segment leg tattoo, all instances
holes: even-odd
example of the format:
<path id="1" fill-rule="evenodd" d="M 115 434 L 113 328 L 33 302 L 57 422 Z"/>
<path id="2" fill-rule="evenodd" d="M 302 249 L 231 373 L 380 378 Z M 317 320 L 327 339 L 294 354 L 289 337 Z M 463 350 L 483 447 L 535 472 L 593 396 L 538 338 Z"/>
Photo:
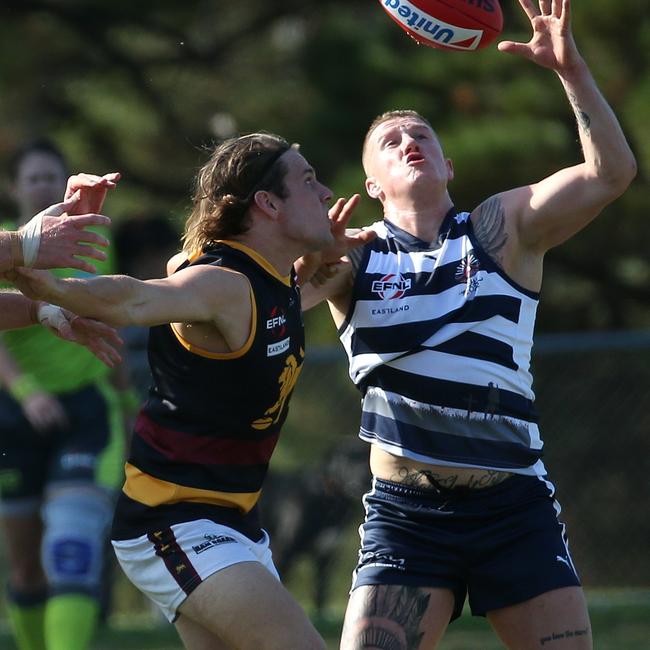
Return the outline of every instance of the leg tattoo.
<path id="1" fill-rule="evenodd" d="M 346 650 L 417 650 L 424 634 L 419 628 L 429 603 L 430 595 L 426 594 L 419 588 L 394 585 L 369 587 L 365 598 L 358 603 L 357 611 L 350 612 L 351 620 L 346 625 L 346 631 L 342 647 Z"/>

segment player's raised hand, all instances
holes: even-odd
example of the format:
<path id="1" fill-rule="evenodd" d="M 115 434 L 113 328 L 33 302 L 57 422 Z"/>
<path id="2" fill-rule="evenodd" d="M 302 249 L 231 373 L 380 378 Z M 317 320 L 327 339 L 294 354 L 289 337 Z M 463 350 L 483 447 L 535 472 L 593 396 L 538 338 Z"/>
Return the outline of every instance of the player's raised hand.
<path id="1" fill-rule="evenodd" d="M 97 214 L 88 214 L 67 216 L 68 212 L 76 210 L 81 195 L 77 192 L 64 201 L 50 206 L 34 217 L 18 231 L 18 254 L 13 257 L 13 266 L 25 266 L 43 269 L 50 268 L 74 268 L 95 273 L 95 266 L 80 257 L 86 257 L 101 260 L 106 259 L 106 254 L 95 247 L 107 247 L 109 242 L 99 234 L 84 229 L 89 226 L 106 226 L 110 224 L 110 218 Z"/>
<path id="2" fill-rule="evenodd" d="M 329 210 L 329 215 L 332 233 L 335 239 L 335 243 L 323 251 L 321 262 L 326 263 L 335 263 L 350 250 L 369 242 L 377 236 L 373 230 L 353 229 L 346 228 L 353 213 L 360 200 L 360 194 L 355 194 L 348 199 L 339 198 Z"/>
<path id="3" fill-rule="evenodd" d="M 539 4 L 532 0 L 518 0 L 530 20 L 533 31 L 533 35 L 528 43 L 522 43 L 510 41 L 504 41 L 498 44 L 498 49 L 503 52 L 519 55 L 543 67 L 559 72 L 569 69 L 579 63 L 581 59 L 575 44 L 571 29 L 571 13 L 570 0 L 539 0 Z"/>
<path id="4" fill-rule="evenodd" d="M 347 226 L 354 211 L 360 200 L 360 194 L 355 194 L 348 199 L 339 198 L 329 210 L 329 217 L 331 225 L 331 231 L 334 237 L 334 243 L 321 251 L 306 254 L 294 264 L 297 274 L 297 281 L 300 286 L 304 286 L 309 282 L 316 286 L 321 286 L 339 273 L 344 266 L 343 259 L 350 250 L 369 242 L 377 236 L 373 230 L 355 229 L 349 229 Z"/>
<path id="5" fill-rule="evenodd" d="M 80 173 L 72 176 L 68 179 L 65 197 L 67 199 L 79 191 L 79 199 L 74 207 L 74 211 L 68 214 L 81 214 L 100 213 L 108 190 L 115 188 L 121 177 L 119 171 L 101 176 L 84 173 Z"/>

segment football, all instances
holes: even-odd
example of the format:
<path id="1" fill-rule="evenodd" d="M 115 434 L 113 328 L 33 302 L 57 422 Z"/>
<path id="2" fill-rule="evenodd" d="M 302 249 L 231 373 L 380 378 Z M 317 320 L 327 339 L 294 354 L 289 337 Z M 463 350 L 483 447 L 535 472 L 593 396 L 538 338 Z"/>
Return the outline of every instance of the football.
<path id="1" fill-rule="evenodd" d="M 503 14 L 498 0 L 379 0 L 386 13 L 411 37 L 419 43 L 441 49 L 461 51 L 471 51 L 483 48 L 493 42 L 501 32 L 503 27 Z"/>

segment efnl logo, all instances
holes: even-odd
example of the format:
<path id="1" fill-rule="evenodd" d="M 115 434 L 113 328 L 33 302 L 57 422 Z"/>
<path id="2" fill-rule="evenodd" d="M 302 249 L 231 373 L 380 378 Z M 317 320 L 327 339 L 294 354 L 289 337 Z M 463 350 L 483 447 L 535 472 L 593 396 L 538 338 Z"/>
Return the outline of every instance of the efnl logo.
<path id="1" fill-rule="evenodd" d="M 384 0 L 385 9 L 393 18 L 408 30 L 433 43 L 442 43 L 447 47 L 462 50 L 475 50 L 479 44 L 483 35 L 483 31 L 458 27 L 444 22 L 426 13 L 406 0 Z"/>
<path id="2" fill-rule="evenodd" d="M 372 282 L 371 291 L 378 294 L 381 299 L 397 299 L 403 297 L 406 292 L 411 288 L 411 279 L 406 279 L 400 274 L 388 274 L 379 280 Z"/>

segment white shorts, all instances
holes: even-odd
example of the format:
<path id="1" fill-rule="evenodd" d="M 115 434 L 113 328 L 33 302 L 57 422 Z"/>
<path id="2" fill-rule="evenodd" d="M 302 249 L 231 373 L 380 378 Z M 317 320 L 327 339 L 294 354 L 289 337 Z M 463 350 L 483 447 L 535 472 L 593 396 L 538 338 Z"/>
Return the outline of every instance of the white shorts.
<path id="1" fill-rule="evenodd" d="M 273 563 L 268 534 L 264 530 L 264 536 L 259 542 L 255 542 L 233 529 L 206 519 L 202 519 L 173 525 L 169 528 L 128 540 L 111 541 L 122 569 L 135 586 L 160 607 L 171 623 L 178 617 L 178 609 L 190 593 L 204 580 L 217 571 L 238 563 L 252 561 L 262 563 L 279 581 L 279 575 Z"/>

